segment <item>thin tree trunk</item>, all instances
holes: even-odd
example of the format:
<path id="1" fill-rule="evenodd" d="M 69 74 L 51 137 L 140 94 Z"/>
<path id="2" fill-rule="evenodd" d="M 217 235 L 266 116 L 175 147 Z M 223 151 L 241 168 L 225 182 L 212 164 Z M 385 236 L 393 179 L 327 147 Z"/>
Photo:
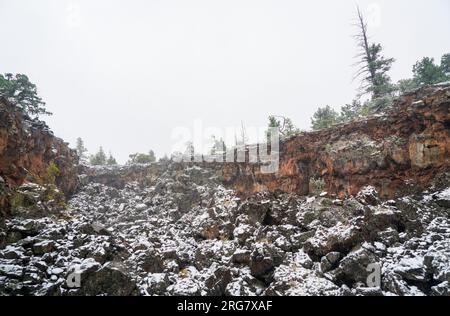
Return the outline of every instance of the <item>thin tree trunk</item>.
<path id="1" fill-rule="evenodd" d="M 367 28 L 365 23 L 364 18 L 358 6 L 358 16 L 361 27 L 361 33 L 363 40 L 362 44 L 366 55 L 371 84 L 372 84 L 374 90 L 373 93 L 373 98 L 376 98 L 378 96 L 378 92 L 376 90 L 376 83 L 375 81 L 376 73 L 372 63 L 373 61 L 373 57 L 371 56 L 367 33 Z"/>

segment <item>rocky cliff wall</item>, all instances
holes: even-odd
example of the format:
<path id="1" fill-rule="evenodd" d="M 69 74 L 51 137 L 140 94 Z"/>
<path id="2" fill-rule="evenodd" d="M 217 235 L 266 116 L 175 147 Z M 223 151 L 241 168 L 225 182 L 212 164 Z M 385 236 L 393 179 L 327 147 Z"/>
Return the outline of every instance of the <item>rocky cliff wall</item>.
<path id="1" fill-rule="evenodd" d="M 424 88 L 403 96 L 396 101 L 392 109 L 386 115 L 377 115 L 317 132 L 304 133 L 283 141 L 280 146 L 280 168 L 277 174 L 263 174 L 257 164 L 241 163 L 194 163 L 204 168 L 214 169 L 224 184 L 232 187 L 242 194 L 250 194 L 263 191 L 292 193 L 304 196 L 321 190 L 337 196 L 354 195 L 364 186 L 371 185 L 375 187 L 382 198 L 391 198 L 397 195 L 408 194 L 416 190 L 422 190 L 430 185 L 441 175 L 446 176 L 450 169 L 450 84 Z M 123 167 L 113 171 L 105 169 L 91 170 L 87 172 L 89 180 L 106 184 L 114 182 L 117 186 L 134 180 L 151 185 L 168 167 L 164 164 L 154 164 L 149 167 L 143 166 Z M 171 164 L 172 169 L 183 169 L 187 164 Z"/>
<path id="2" fill-rule="evenodd" d="M 44 122 L 30 119 L 4 98 L 0 98 L 0 201 L 0 208 L 4 213 L 7 208 L 7 190 L 12 189 L 20 185 L 37 177 L 44 177 L 51 162 L 55 163 L 59 170 L 59 174 L 56 178 L 56 184 L 64 193 L 69 194 L 74 192 L 77 186 L 78 168 L 77 170 L 78 158 L 75 152 L 63 140 L 56 138 Z"/>
<path id="3" fill-rule="evenodd" d="M 305 133 L 287 140 L 281 144 L 280 168 L 279 173 L 270 175 L 260 174 L 258 166 L 224 165 L 222 171 L 223 178 L 242 192 L 252 192 L 265 190 L 286 192 L 306 195 L 318 188 L 339 196 L 354 195 L 363 187 L 369 184 L 375 187 L 383 198 L 390 198 L 396 195 L 406 194 L 415 189 L 422 189 L 430 185 L 437 176 L 450 170 L 450 84 L 424 88 L 399 98 L 389 112 L 385 115 L 374 116 L 358 121 L 311 133 Z"/>

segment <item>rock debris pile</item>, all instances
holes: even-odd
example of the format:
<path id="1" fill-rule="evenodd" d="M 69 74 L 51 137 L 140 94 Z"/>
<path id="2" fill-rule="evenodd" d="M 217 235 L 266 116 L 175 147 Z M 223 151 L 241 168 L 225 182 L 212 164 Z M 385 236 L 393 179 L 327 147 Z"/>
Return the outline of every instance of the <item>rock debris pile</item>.
<path id="1" fill-rule="evenodd" d="M 179 170 L 168 165 L 166 171 L 150 186 L 136 181 L 118 187 L 115 180 L 85 183 L 69 201 L 66 210 L 32 212 L 25 210 L 6 220 L 0 230 L 0 295 L 259 295 L 450 295 L 450 189 L 444 185 L 437 185 L 422 193 L 382 202 L 374 188 L 366 187 L 356 195 L 343 199 L 335 199 L 322 195 L 305 197 L 262 192 L 246 198 L 223 186 L 213 171 L 194 166 Z"/>

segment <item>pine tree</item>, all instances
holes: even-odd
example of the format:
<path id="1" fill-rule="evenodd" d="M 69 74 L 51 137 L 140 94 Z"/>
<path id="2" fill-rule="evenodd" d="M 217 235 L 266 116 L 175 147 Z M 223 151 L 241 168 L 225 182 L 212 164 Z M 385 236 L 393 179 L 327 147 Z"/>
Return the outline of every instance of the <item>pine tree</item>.
<path id="1" fill-rule="evenodd" d="M 340 113 L 339 117 L 336 120 L 340 122 L 348 122 L 363 116 L 366 115 L 365 108 L 363 104 L 358 100 L 353 100 L 351 104 L 347 104 L 342 107 Z"/>
<path id="2" fill-rule="evenodd" d="M 360 51 L 356 57 L 360 60 L 355 64 L 359 66 L 354 78 L 361 78 L 361 89 L 363 94 L 371 94 L 373 99 L 380 98 L 393 92 L 393 85 L 391 84 L 391 80 L 387 73 L 395 60 L 392 58 L 385 58 L 382 54 L 382 47 L 380 44 L 370 43 L 368 33 L 368 26 L 358 6 L 357 12 L 358 18 L 357 26 L 360 32 L 355 37 Z"/>
<path id="3" fill-rule="evenodd" d="M 142 153 L 137 153 L 129 155 L 130 161 L 129 159 L 128 164 L 147 164 L 152 163 L 156 161 L 156 157 L 154 151 L 152 150 L 150 150 L 148 154 Z"/>
<path id="4" fill-rule="evenodd" d="M 400 94 L 408 93 L 409 92 L 413 91 L 419 87 L 420 86 L 416 80 L 412 79 L 401 79 L 403 80 L 399 80 L 397 84 L 397 89 Z"/>
<path id="5" fill-rule="evenodd" d="M 270 137 L 270 130 L 274 128 L 277 128 L 280 136 L 283 137 L 289 137 L 298 134 L 300 131 L 293 123 L 291 119 L 283 116 L 272 116 L 274 115 L 268 117 L 268 130 L 266 131 L 266 135 L 269 139 Z"/>
<path id="6" fill-rule="evenodd" d="M 312 124 L 312 129 L 314 130 L 318 130 L 328 128 L 337 123 L 338 123 L 339 119 L 339 114 L 333 109 L 329 106 L 327 105 L 326 107 L 320 108 L 315 112 L 312 119 L 311 118 Z"/>
<path id="7" fill-rule="evenodd" d="M 35 84 L 31 83 L 26 75 L 20 74 L 15 75 L 8 73 L 4 75 L 0 75 L 0 95 L 1 95 L 11 100 L 26 113 L 37 118 L 40 115 L 51 115 L 51 113 L 45 110 L 45 104 L 37 93 L 37 88 Z"/>
<path id="8" fill-rule="evenodd" d="M 76 149 L 77 154 L 83 162 L 86 158 L 86 154 L 88 150 L 86 149 L 84 145 L 84 142 L 79 136 L 76 141 L 76 146 L 75 151 Z"/>
<path id="9" fill-rule="evenodd" d="M 115 158 L 113 157 L 111 152 L 109 152 L 109 156 L 106 162 L 107 165 L 109 166 L 113 166 L 117 165 L 117 162 Z"/>
<path id="10" fill-rule="evenodd" d="M 441 61 L 441 69 L 445 75 L 446 75 L 448 80 L 450 80 L 450 53 L 442 56 Z"/>
<path id="11" fill-rule="evenodd" d="M 424 57 L 413 66 L 413 70 L 414 80 L 420 85 L 435 84 L 446 80 L 447 78 L 444 71 L 447 56 L 446 58 L 444 54 L 444 67 L 435 64 L 434 58 Z"/>
<path id="12" fill-rule="evenodd" d="M 95 166 L 102 165 L 106 165 L 107 161 L 107 158 L 105 153 L 102 147 L 100 147 L 98 152 L 94 155 L 90 157 L 90 164 Z"/>

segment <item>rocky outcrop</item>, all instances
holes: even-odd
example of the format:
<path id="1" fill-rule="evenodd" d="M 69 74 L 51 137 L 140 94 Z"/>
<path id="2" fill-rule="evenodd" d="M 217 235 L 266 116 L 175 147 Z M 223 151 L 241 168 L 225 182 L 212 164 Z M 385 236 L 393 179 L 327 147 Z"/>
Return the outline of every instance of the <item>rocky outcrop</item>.
<path id="1" fill-rule="evenodd" d="M 41 198 L 48 192 L 46 186 L 27 182 L 30 177 L 43 176 L 50 162 L 55 162 L 62 173 L 56 181 L 65 192 L 71 193 L 76 186 L 76 158 L 63 142 L 55 138 L 44 126 L 15 115 L 5 102 L 0 131 L 2 144 L 0 190 L 5 195 L 13 189 L 24 199 L 19 211 L 0 223 L 0 295 L 258 295 L 357 295 L 417 295 L 450 296 L 450 233 L 449 112 L 450 86 L 436 86 L 420 90 L 399 100 L 394 112 L 321 131 L 299 135 L 281 143 L 280 173 L 262 175 L 258 165 L 246 163 L 163 163 L 110 167 L 80 167 L 79 188 L 68 200 L 66 207 L 59 207 L 54 195 L 49 199 Z"/>
<path id="2" fill-rule="evenodd" d="M 428 186 L 436 176 L 450 170 L 450 83 L 421 89 L 401 97 L 395 103 L 390 111 L 383 115 L 377 115 L 324 130 L 299 135 L 282 142 L 280 149 L 280 172 L 272 175 L 261 174 L 258 166 L 229 164 L 222 166 L 222 175 L 225 181 L 231 184 L 239 191 L 246 193 L 268 190 L 274 192 L 278 191 L 306 195 L 312 192 L 319 182 L 319 189 L 338 196 L 354 195 L 363 187 L 370 184 L 376 188 L 382 198 L 391 198 L 397 195 L 407 194 L 414 190 L 420 190 Z"/>
<path id="3" fill-rule="evenodd" d="M 6 99 L 0 97 L 0 208 L 5 212 L 8 203 L 7 196 L 7 190 L 15 188 L 27 182 L 32 182 L 39 178 L 45 177 L 49 164 L 53 162 L 57 167 L 59 172 L 56 178 L 56 184 L 60 190 L 67 194 L 74 193 L 77 186 L 78 169 L 77 171 L 78 158 L 75 152 L 69 148 L 67 143 L 60 139 L 55 137 L 49 128 L 41 121 L 31 119 Z"/>
<path id="4" fill-rule="evenodd" d="M 169 166 L 159 178 L 150 185 L 133 182 L 118 186 L 118 181 L 107 181 L 107 169 L 97 170 L 102 176 L 87 183 L 68 201 L 68 209 L 57 217 L 45 214 L 40 218 L 27 218 L 26 213 L 7 219 L 5 225 L 4 248 L 0 250 L 0 295 L 449 295 L 450 269 L 450 224 L 449 215 L 450 189 L 436 190 L 383 202 L 374 187 L 366 187 L 354 197 L 337 199 L 262 192 L 246 198 L 223 186 L 215 171 L 194 166 L 182 169 Z M 378 284 L 369 283 L 372 265 L 378 268 Z M 112 175 L 117 175 L 122 168 L 118 168 Z"/>
<path id="5" fill-rule="evenodd" d="M 94 181 L 122 188 L 127 182 L 136 181 L 144 185 L 152 185 L 169 168 L 180 173 L 189 166 L 198 166 L 204 169 L 212 170 L 221 182 L 246 196 L 262 191 L 291 193 L 303 196 L 324 192 L 332 196 L 341 197 L 354 195 L 367 185 L 373 186 L 379 193 L 381 200 L 421 191 L 435 182 L 437 178 L 443 176 L 450 171 L 450 84 L 427 87 L 399 98 L 387 113 L 369 117 L 316 132 L 304 133 L 281 142 L 279 172 L 272 174 L 262 174 L 260 164 L 247 163 L 213 163 L 209 162 L 193 163 L 160 163 L 111 169 L 105 168 L 92 168 L 85 170 L 87 182 Z"/>

